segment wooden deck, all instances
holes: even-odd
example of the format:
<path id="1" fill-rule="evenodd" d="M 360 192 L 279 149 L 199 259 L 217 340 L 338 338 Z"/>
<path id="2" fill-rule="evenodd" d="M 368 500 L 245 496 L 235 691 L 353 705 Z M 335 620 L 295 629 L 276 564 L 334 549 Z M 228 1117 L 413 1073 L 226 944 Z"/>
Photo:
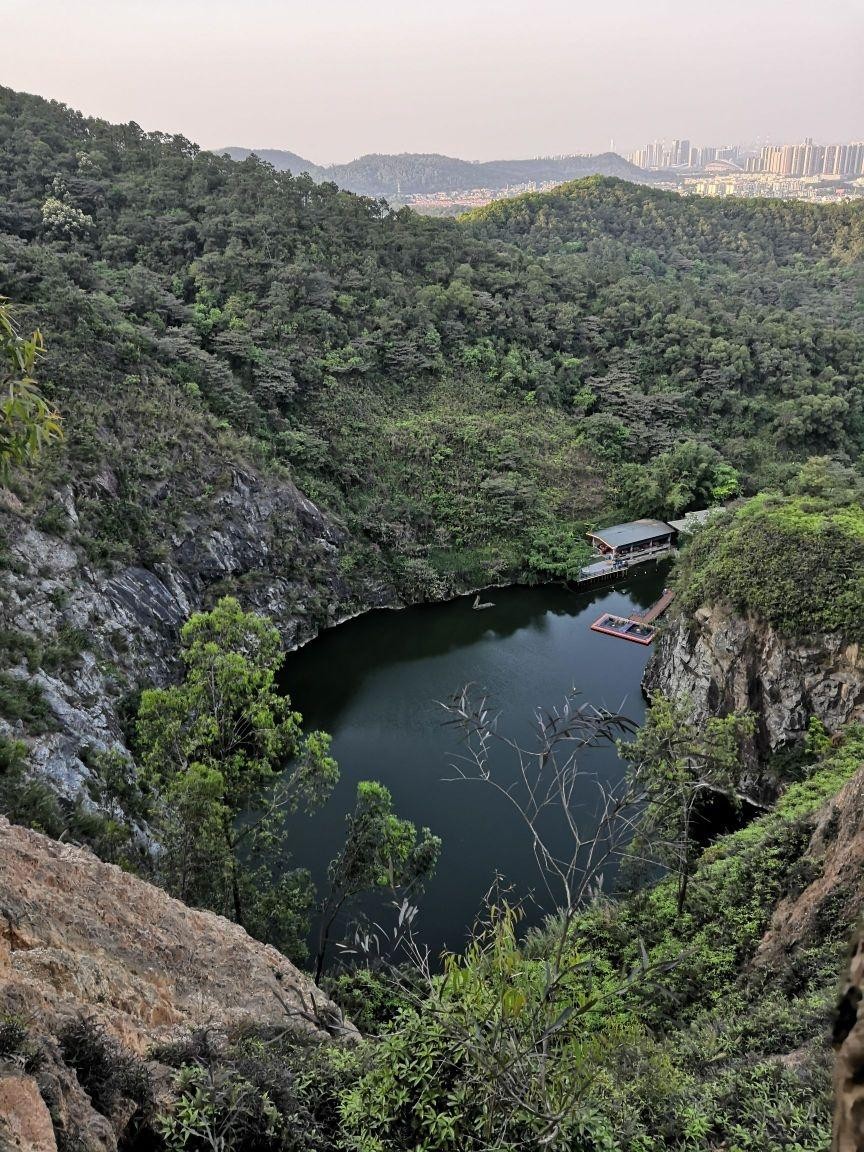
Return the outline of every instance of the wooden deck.
<path id="1" fill-rule="evenodd" d="M 591 587 L 618 581 L 631 575 L 634 568 L 654 562 L 659 562 L 673 555 L 676 550 L 672 547 L 665 547 L 628 557 L 619 567 L 608 561 L 600 560 L 587 565 L 582 569 L 579 578 L 566 581 L 572 590 L 581 591 Z"/>
<path id="2" fill-rule="evenodd" d="M 629 618 L 630 620 L 644 624 L 650 624 L 664 613 L 675 598 L 675 591 L 667 588 L 663 592 L 660 598 L 643 613 L 634 613 Z"/>
<path id="3" fill-rule="evenodd" d="M 665 588 L 660 598 L 644 612 L 634 612 L 628 618 L 605 612 L 590 626 L 592 631 L 627 640 L 645 646 L 652 642 L 657 630 L 651 626 L 667 609 L 675 597 L 675 591 Z"/>
<path id="4" fill-rule="evenodd" d="M 605 613 L 590 625 L 591 630 L 606 635 L 627 640 L 645 646 L 649 645 L 654 639 L 655 630 L 651 627 L 635 622 L 631 619 L 609 613 Z"/>

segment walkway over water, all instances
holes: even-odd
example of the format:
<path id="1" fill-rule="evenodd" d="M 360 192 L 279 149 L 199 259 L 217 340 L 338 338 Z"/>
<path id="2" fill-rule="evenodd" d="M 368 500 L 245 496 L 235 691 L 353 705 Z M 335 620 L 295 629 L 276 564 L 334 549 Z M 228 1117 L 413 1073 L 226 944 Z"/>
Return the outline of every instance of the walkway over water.
<path id="1" fill-rule="evenodd" d="M 664 613 L 675 598 L 675 592 L 673 589 L 665 588 L 662 595 L 646 612 L 632 614 L 629 619 L 645 624 L 650 624 Z"/>

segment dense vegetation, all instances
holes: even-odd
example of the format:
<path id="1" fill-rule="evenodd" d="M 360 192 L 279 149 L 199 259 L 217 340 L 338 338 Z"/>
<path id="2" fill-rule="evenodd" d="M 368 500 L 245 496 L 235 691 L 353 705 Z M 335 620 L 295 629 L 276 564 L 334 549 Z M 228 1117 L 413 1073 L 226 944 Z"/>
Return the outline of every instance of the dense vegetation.
<path id="1" fill-rule="evenodd" d="M 188 502 L 220 482 L 229 459 L 244 455 L 267 469 L 289 468 L 306 492 L 345 520 L 356 543 L 349 564 L 386 573 L 413 598 L 501 573 L 568 573 L 587 519 L 645 509 L 645 489 L 656 491 L 656 511 L 674 512 L 735 489 L 735 475 L 752 491 L 793 471 L 792 462 L 817 452 L 856 460 L 863 446 L 864 333 L 860 309 L 863 212 L 856 206 L 816 207 L 791 203 L 694 201 L 599 177 L 490 207 L 462 222 L 424 219 L 271 169 L 253 158 L 239 164 L 201 152 L 186 140 L 85 119 L 62 106 L 3 90 L 0 94 L 0 283 L 47 335 L 44 383 L 67 416 L 68 445 L 43 483 L 74 481 L 82 537 L 96 557 L 152 560 Z M 99 486 L 107 466 L 117 481 L 115 493 Z"/>
<path id="2" fill-rule="evenodd" d="M 766 492 L 707 526 L 684 554 L 678 577 L 683 594 L 682 608 L 689 611 L 704 603 L 724 603 L 768 622 L 792 638 L 822 633 L 838 633 L 847 641 L 864 641 L 864 484 L 859 473 L 815 459 L 789 484 L 789 494 Z"/>
<path id="3" fill-rule="evenodd" d="M 62 411 L 65 435 L 38 469 L 17 468 L 9 481 L 18 512 L 47 533 L 64 534 L 94 568 L 159 564 L 189 509 L 211 509 L 238 464 L 272 478 L 292 477 L 347 530 L 339 545 L 343 573 L 361 572 L 419 600 L 496 577 L 570 575 L 578 565 L 585 524 L 602 516 L 664 514 L 763 491 L 703 530 L 681 563 L 681 605 L 725 599 L 795 635 L 815 626 L 861 639 L 864 554 L 859 471 L 864 443 L 863 211 L 860 206 L 690 201 L 596 178 L 490 208 L 458 222 L 426 219 L 246 160 L 240 164 L 200 151 L 186 140 L 86 119 L 59 105 L 0 90 L 0 286 L 19 305 L 18 330 L 3 326 L 4 385 L 28 380 L 44 329 L 48 348 L 29 412 L 6 412 L 7 423 L 35 418 L 49 440 Z M 672 873 L 616 899 L 565 898 L 540 932 L 520 934 L 518 910 L 496 903 L 462 955 L 400 975 L 364 968 L 332 982 L 375 1038 L 320 1050 L 292 1035 L 238 1035 L 216 1050 L 204 1036 L 156 1055 L 176 1073 L 169 1103 L 156 1106 L 138 1065 L 120 1060 L 105 1038 L 73 1026 L 62 1039 L 65 1059 L 106 1111 L 122 1096 L 136 1106 L 140 1131 L 166 1150 L 332 1148 L 368 1152 L 549 1148 L 605 1150 L 824 1148 L 827 1122 L 823 1036 L 845 923 L 827 912 L 810 938 L 767 974 L 755 957 L 774 905 L 820 872 L 806 853 L 816 811 L 861 765 L 864 742 L 855 728 L 831 742 L 817 726 L 775 774 L 791 784 L 774 810 L 705 848 L 690 822 L 706 788 L 740 804 L 747 716 L 689 728 L 673 702 L 658 701 L 642 734 L 629 745 L 634 806 L 668 842 L 654 862 Z M 281 643 L 273 626 L 206 586 L 213 611 L 193 615 L 180 637 L 183 676 L 128 703 L 135 758 L 94 756 L 89 796 L 63 803 L 26 770 L 24 740 L 56 723 L 40 692 L 17 672 L 75 669 L 88 637 L 72 628 L 45 644 L 11 628 L 0 635 L 0 708 L 10 727 L 0 742 L 0 807 L 14 818 L 89 842 L 104 857 L 145 871 L 190 901 L 223 910 L 296 955 L 302 950 L 310 888 L 302 869 L 284 868 L 277 813 L 321 798 L 335 777 L 324 734 L 307 734 L 276 685 Z M 320 976 L 333 916 L 371 887 L 409 893 L 434 865 L 438 841 L 395 815 L 386 789 L 364 782 L 321 900 Z M 30 1060 L 26 1028 L 0 1022 L 0 1042 Z M 55 494 L 67 485 L 75 498 L 75 525 L 58 512 Z M 3 458 L 18 465 L 33 453 L 13 432 Z M 278 772 L 293 753 L 294 776 Z"/>

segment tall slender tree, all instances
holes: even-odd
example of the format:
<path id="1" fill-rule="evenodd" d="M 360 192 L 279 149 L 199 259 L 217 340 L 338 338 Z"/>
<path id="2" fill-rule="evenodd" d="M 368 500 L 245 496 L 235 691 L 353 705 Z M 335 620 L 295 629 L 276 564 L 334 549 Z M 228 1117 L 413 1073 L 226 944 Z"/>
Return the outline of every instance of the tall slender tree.
<path id="1" fill-rule="evenodd" d="M 194 614 L 181 631 L 185 677 L 178 685 L 143 692 L 137 722 L 137 740 L 144 777 L 157 798 L 157 817 L 166 848 L 161 866 L 169 887 L 183 900 L 215 909 L 243 924 L 247 921 L 246 892 L 255 900 L 255 886 L 248 883 L 250 869 L 266 855 L 274 873 L 282 870 L 285 814 L 301 808 L 312 812 L 329 794 L 339 775 L 336 763 L 329 755 L 330 738 L 323 732 L 302 733 L 302 716 L 292 709 L 290 700 L 279 692 L 275 678 L 283 659 L 279 631 L 263 617 L 243 611 L 237 600 L 226 596 L 209 612 Z"/>

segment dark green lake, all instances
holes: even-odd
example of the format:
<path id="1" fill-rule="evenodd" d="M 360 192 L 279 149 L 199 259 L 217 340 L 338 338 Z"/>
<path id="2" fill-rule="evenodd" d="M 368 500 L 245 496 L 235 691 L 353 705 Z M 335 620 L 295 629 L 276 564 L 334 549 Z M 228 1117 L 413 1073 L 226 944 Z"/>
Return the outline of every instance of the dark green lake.
<path id="1" fill-rule="evenodd" d="M 473 597 L 397 611 L 376 610 L 328 631 L 285 659 L 284 684 L 308 727 L 330 731 L 342 778 L 330 799 L 314 818 L 291 819 L 293 863 L 310 867 L 317 884 L 324 884 L 327 861 L 338 851 L 358 779 L 377 779 L 392 791 L 395 811 L 442 836 L 444 852 L 419 908 L 418 936 L 434 950 L 459 948 L 497 872 L 529 906 L 528 918 L 537 920 L 548 901 L 539 878 L 529 835 L 505 799 L 481 783 L 448 780 L 460 744 L 439 703 L 470 682 L 485 690 L 502 714 L 501 731 L 528 742 L 535 707 L 559 705 L 573 687 L 590 703 L 616 710 L 639 723 L 645 714 L 640 682 L 651 648 L 591 632 L 589 626 L 603 610 L 626 615 L 653 602 L 661 595 L 666 569 L 652 566 L 646 573 L 591 593 L 575 593 L 558 586 L 492 588 L 481 595 L 495 607 L 472 611 Z M 587 752 L 590 770 L 608 781 L 620 778 L 623 768 L 613 748 Z M 512 779 L 513 759 L 502 749 L 493 756 L 493 768 L 503 778 Z M 594 794 L 586 795 L 580 819 L 591 823 Z"/>

